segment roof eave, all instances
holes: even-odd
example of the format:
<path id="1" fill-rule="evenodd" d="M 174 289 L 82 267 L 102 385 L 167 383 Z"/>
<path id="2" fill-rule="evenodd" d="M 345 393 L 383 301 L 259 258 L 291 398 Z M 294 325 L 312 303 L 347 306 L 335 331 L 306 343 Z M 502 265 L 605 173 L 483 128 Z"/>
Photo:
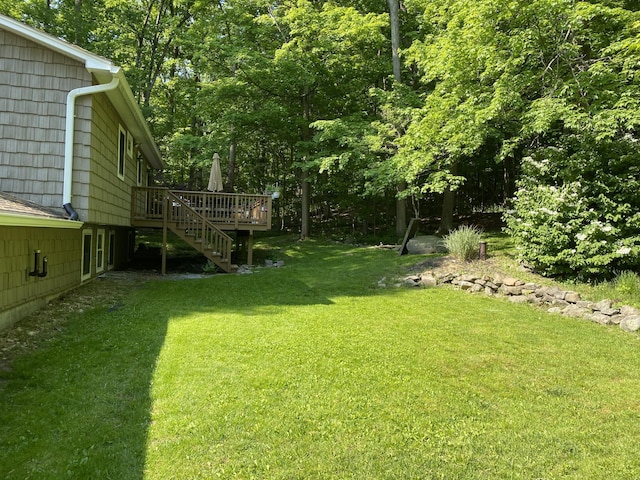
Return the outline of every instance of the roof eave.
<path id="1" fill-rule="evenodd" d="M 83 222 L 73 221 L 67 219 L 47 217 L 18 213 L 11 213 L 0 211 L 0 226 L 26 227 L 49 228 L 74 229 L 80 229 L 84 224 Z"/>
<path id="2" fill-rule="evenodd" d="M 121 69 L 115 75 L 120 77 L 120 82 L 117 89 L 106 93 L 111 102 L 115 105 L 118 110 L 127 112 L 128 116 L 124 120 L 127 128 L 138 142 L 142 153 L 152 167 L 156 169 L 163 169 L 164 167 L 160 151 L 155 143 L 147 122 L 140 109 Z"/>

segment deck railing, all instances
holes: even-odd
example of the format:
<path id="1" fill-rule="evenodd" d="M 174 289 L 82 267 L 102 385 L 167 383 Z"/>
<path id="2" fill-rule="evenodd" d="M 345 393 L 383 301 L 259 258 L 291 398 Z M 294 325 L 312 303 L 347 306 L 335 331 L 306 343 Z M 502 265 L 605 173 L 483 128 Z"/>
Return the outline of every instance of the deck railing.
<path id="1" fill-rule="evenodd" d="M 219 255 L 224 263 L 230 263 L 233 239 L 223 232 L 215 227 L 196 211 L 188 208 L 182 208 L 182 200 L 172 192 L 168 192 L 168 203 L 170 207 L 167 212 L 167 221 L 175 225 L 180 232 L 181 237 L 183 232 L 186 237 L 192 237 L 196 244 L 200 245 L 203 253 L 210 252 L 214 255 Z"/>
<path id="2" fill-rule="evenodd" d="M 161 222 L 163 218 L 163 210 L 167 202 L 169 192 L 179 201 L 195 210 L 210 222 L 224 229 L 254 229 L 267 230 L 271 228 L 271 196 L 259 194 L 235 194 L 212 192 L 201 192 L 174 190 L 157 187 L 134 187 L 132 195 L 132 218 L 135 224 L 136 220 Z"/>

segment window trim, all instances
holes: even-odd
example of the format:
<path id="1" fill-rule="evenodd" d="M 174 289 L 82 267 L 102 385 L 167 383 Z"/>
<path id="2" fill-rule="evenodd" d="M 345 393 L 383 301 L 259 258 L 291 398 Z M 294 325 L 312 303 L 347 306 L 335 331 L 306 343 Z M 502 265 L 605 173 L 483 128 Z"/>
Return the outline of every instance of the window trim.
<path id="1" fill-rule="evenodd" d="M 96 233 L 96 274 L 104 272 L 105 268 L 105 233 L 106 235 L 105 229 L 98 229 Z"/>
<path id="2" fill-rule="evenodd" d="M 116 246 L 116 232 L 113 230 L 109 230 L 109 239 L 107 249 L 107 266 L 110 270 L 115 266 Z"/>
<path id="3" fill-rule="evenodd" d="M 143 166 L 144 162 L 142 158 L 138 158 L 137 165 L 137 184 L 138 186 L 142 186 L 143 180 Z"/>
<path id="4" fill-rule="evenodd" d="M 84 281 L 90 279 L 92 275 L 92 271 L 93 241 L 93 229 L 83 229 L 82 232 L 82 239 L 81 246 L 82 250 L 81 259 L 81 281 Z M 88 242 L 89 242 L 88 258 L 86 258 L 87 251 L 85 244 L 87 237 L 89 238 Z M 88 266 L 89 272 L 85 274 L 85 266 Z"/>
<path id="5" fill-rule="evenodd" d="M 134 140 L 133 135 L 129 132 L 127 130 L 126 135 L 126 156 L 130 158 L 133 158 L 134 154 Z"/>

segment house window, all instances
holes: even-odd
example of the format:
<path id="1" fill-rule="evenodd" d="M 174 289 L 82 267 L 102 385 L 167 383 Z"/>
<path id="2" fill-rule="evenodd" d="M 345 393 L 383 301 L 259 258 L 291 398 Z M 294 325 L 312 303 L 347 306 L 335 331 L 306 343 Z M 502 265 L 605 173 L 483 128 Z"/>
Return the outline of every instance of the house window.
<path id="1" fill-rule="evenodd" d="M 127 134 L 123 127 L 119 126 L 118 154 L 118 170 L 117 174 L 120 179 L 124 180 L 125 176 L 126 153 L 127 145 Z"/>
<path id="2" fill-rule="evenodd" d="M 109 233 L 108 252 L 107 263 L 109 268 L 113 268 L 115 261 L 115 231 L 110 231 Z"/>
<path id="3" fill-rule="evenodd" d="M 104 272 L 104 257 L 105 235 L 105 231 L 106 230 L 102 229 L 97 230 L 96 243 L 96 273 Z"/>
<path id="4" fill-rule="evenodd" d="M 91 268 L 92 246 L 92 241 L 93 233 L 90 229 L 88 230 L 84 230 L 82 234 L 83 239 L 82 248 L 82 271 L 81 280 L 85 280 L 91 277 Z"/>

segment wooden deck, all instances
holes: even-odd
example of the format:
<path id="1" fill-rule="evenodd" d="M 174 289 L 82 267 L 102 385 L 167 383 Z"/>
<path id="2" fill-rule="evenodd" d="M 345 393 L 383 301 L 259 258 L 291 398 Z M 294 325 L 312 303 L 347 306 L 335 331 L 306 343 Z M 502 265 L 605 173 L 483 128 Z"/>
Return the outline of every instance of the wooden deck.
<path id="1" fill-rule="evenodd" d="M 146 227 L 162 227 L 163 218 L 165 210 L 174 210 L 183 206 L 192 209 L 200 214 L 209 222 L 221 230 L 264 231 L 271 229 L 271 214 L 272 200 L 270 195 L 246 194 L 237 194 L 172 190 L 166 188 L 152 187 L 134 187 L 132 194 L 132 211 L 131 220 L 133 226 Z M 173 198 L 169 203 L 170 192 Z"/>
<path id="2" fill-rule="evenodd" d="M 163 228 L 162 273 L 166 272 L 166 234 L 169 229 L 228 273 L 236 267 L 230 263 L 233 240 L 225 231 L 236 231 L 236 251 L 241 247 L 246 248 L 247 264 L 252 265 L 253 232 L 269 230 L 271 226 L 271 196 L 267 195 L 235 194 L 170 190 L 166 188 L 152 187 L 134 187 L 132 191 L 132 203 L 131 222 L 134 227 Z"/>

